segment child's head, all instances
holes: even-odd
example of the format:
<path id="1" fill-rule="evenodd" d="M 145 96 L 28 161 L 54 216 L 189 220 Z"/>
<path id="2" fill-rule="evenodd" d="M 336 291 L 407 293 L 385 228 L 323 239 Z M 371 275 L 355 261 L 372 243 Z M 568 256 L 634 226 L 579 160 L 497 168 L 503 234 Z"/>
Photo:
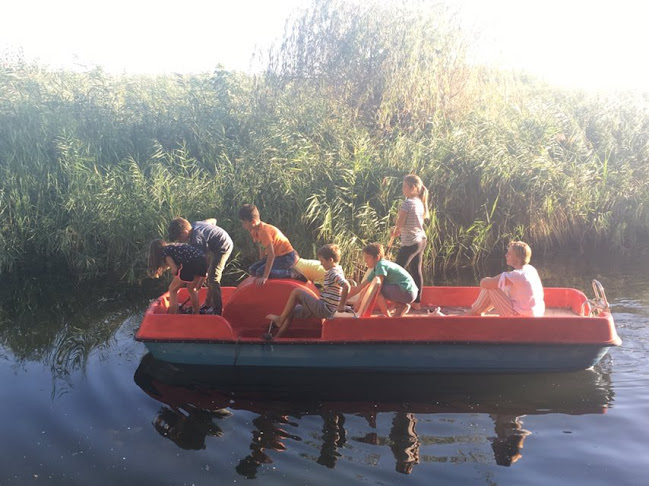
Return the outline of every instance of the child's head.
<path id="1" fill-rule="evenodd" d="M 328 244 L 321 247 L 317 252 L 317 256 L 325 269 L 328 270 L 340 262 L 341 255 L 338 245 L 332 244 Z"/>
<path id="2" fill-rule="evenodd" d="M 192 229 L 192 226 L 189 221 L 183 218 L 179 217 L 174 219 L 169 223 L 168 230 L 168 234 L 170 241 L 177 241 L 185 243 L 185 242 L 189 241 L 190 234 Z"/>
<path id="3" fill-rule="evenodd" d="M 379 260 L 383 259 L 384 255 L 384 250 L 382 244 L 378 243 L 371 243 L 364 247 L 362 251 L 365 263 L 369 268 L 373 268 Z"/>
<path id="4" fill-rule="evenodd" d="M 163 261 L 162 250 L 164 245 L 164 241 L 160 239 L 156 239 L 151 242 L 149 250 L 148 263 L 148 270 L 150 275 L 155 278 L 159 277 L 162 272 L 163 265 Z"/>
<path id="5" fill-rule="evenodd" d="M 429 219 L 428 200 L 428 190 L 422 181 L 420 177 L 414 174 L 409 174 L 404 177 L 402 186 L 403 194 L 407 197 L 418 197 L 423 203 L 425 212 L 424 219 Z"/>
<path id="6" fill-rule="evenodd" d="M 522 265 L 530 263 L 532 253 L 531 249 L 528 244 L 522 241 L 514 241 L 509 244 L 507 253 L 513 255 L 515 259 L 519 259 Z"/>
<path id="7" fill-rule="evenodd" d="M 260 215 L 257 207 L 253 204 L 245 204 L 240 207 L 238 214 L 240 220 L 244 228 L 250 231 L 253 227 L 257 225 L 260 220 Z"/>

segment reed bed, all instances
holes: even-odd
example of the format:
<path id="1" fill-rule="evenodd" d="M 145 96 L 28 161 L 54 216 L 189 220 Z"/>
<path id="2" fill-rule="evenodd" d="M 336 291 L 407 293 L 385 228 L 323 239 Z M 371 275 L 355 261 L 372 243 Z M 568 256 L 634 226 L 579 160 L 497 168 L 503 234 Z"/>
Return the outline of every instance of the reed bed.
<path id="1" fill-rule="evenodd" d="M 313 258 L 318 247 L 328 241 L 341 245 L 348 273 L 360 273 L 360 248 L 369 241 L 387 242 L 400 200 L 403 174 L 418 173 L 432 192 L 425 265 L 429 284 L 437 271 L 476 264 L 493 253 L 499 254 L 510 239 L 523 237 L 538 251 L 596 248 L 631 252 L 646 243 L 649 230 L 649 115 L 646 95 L 623 93 L 608 95 L 560 90 L 529 77 L 469 64 L 464 60 L 468 42 L 449 13 L 437 7 L 426 11 L 408 4 L 389 8 L 377 2 L 358 4 L 316 1 L 310 9 L 288 22 L 284 40 L 268 52 L 266 72 L 253 76 L 217 69 L 211 73 L 188 76 L 112 76 L 98 69 L 80 73 L 50 70 L 18 60 L 0 61 L 0 272 L 3 276 L 57 271 L 62 268 L 78 279 L 109 278 L 136 281 L 144 277 L 148 241 L 164 235 L 168 220 L 179 215 L 191 219 L 214 217 L 234 237 L 236 250 L 228 279 L 237 279 L 254 255 L 252 244 L 236 219 L 238 206 L 249 201 L 258 205 L 263 219 L 283 229 L 303 257 Z"/>

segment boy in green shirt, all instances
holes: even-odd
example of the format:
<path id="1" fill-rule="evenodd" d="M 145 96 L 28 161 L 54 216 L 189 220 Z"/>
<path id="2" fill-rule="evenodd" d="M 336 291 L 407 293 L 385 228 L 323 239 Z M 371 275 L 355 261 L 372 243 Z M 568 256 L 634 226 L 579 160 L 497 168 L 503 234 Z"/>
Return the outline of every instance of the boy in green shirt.
<path id="1" fill-rule="evenodd" d="M 393 262 L 384 259 L 384 253 L 383 246 L 378 243 L 372 243 L 362 249 L 364 260 L 370 271 L 365 278 L 362 284 L 351 289 L 347 296 L 351 297 L 364 291 L 373 279 L 377 276 L 381 281 L 381 291 L 377 300 L 377 304 L 382 313 L 387 316 L 402 316 L 410 310 L 410 304 L 417 298 L 418 288 L 410 275 L 404 268 Z M 386 300 L 393 302 L 397 305 L 393 314 L 389 311 Z"/>

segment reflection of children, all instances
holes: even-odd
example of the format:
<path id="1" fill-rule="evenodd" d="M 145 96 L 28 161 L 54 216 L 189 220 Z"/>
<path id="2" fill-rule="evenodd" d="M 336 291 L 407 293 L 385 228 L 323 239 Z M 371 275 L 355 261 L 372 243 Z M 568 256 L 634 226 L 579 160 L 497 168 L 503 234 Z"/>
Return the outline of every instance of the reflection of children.
<path id="1" fill-rule="evenodd" d="M 200 450 L 206 448 L 205 440 L 207 436 L 217 437 L 221 437 L 223 433 L 221 428 L 213 422 L 211 413 L 204 410 L 189 408 L 186 414 L 179 410 L 174 410 L 164 407 L 159 412 L 153 423 L 155 429 L 164 437 L 168 438 L 181 448 L 187 450 Z"/>
<path id="2" fill-rule="evenodd" d="M 233 248 L 232 240 L 226 231 L 216 225 L 216 219 L 211 219 L 191 223 L 183 218 L 176 218 L 170 222 L 168 229 L 169 236 L 172 241 L 178 241 L 182 243 L 188 243 L 199 249 L 206 255 L 208 264 L 208 277 L 207 282 L 209 289 L 204 307 L 208 310 L 212 306 L 214 314 L 222 315 L 221 279 L 224 268 Z"/>
<path id="3" fill-rule="evenodd" d="M 522 428 L 522 423 L 519 416 L 503 415 L 496 414 L 491 416 L 494 420 L 495 430 L 497 436 L 491 440 L 495 459 L 497 464 L 503 466 L 510 466 L 522 457 L 521 451 L 525 438 L 532 433 Z"/>
<path id="4" fill-rule="evenodd" d="M 396 412 L 392 422 L 392 426 L 389 435 L 390 441 L 390 445 L 396 461 L 395 471 L 405 474 L 411 474 L 414 466 L 420 462 L 419 452 L 420 442 L 419 438 L 415 429 L 415 425 L 417 421 L 413 413 Z"/>
<path id="5" fill-rule="evenodd" d="M 406 198 L 401 204 L 392 237 L 400 236 L 401 246 L 396 258 L 396 263 L 406 269 L 413 278 L 419 290 L 417 296 L 412 305 L 415 310 L 421 309 L 420 303 L 423 286 L 423 274 L 422 269 L 423 255 L 427 241 L 424 229 L 424 221 L 429 218 L 428 201 L 428 189 L 424 186 L 422 180 L 416 175 L 410 174 L 404 177 L 402 188 L 403 194 Z"/>
<path id="6" fill-rule="evenodd" d="M 249 269 L 249 273 L 257 278 L 257 286 L 263 286 L 269 278 L 291 278 L 291 268 L 299 257 L 287 237 L 277 228 L 260 220 L 260 215 L 256 206 L 252 204 L 244 204 L 239 211 L 239 218 L 244 228 L 249 231 L 254 241 L 260 244 L 259 254 L 260 260 L 252 264 Z"/>
<path id="7" fill-rule="evenodd" d="M 317 317 L 323 319 L 332 318 L 336 311 L 344 312 L 344 305 L 350 286 L 344 276 L 344 272 L 338 264 L 340 260 L 340 251 L 337 245 L 328 244 L 320 248 L 317 253 L 318 259 L 326 271 L 323 288 L 319 300 L 303 289 L 296 289 L 292 291 L 281 315 L 268 314 L 267 318 L 273 322 L 279 329 L 275 337 L 279 337 L 286 332 L 293 318 L 300 318 Z M 272 339 L 272 335 L 266 334 L 265 339 Z"/>
<path id="8" fill-rule="evenodd" d="M 170 244 L 160 239 L 156 239 L 151 243 L 149 251 L 149 272 L 155 277 L 159 277 L 168 266 L 174 275 L 173 279 L 168 288 L 170 301 L 169 313 L 176 314 L 178 310 L 177 299 L 177 292 L 182 286 L 187 286 L 192 304 L 193 314 L 199 314 L 198 290 L 204 282 L 207 271 L 207 263 L 203 253 L 190 245 L 181 243 Z"/>
<path id="9" fill-rule="evenodd" d="M 365 291 L 374 278 L 378 276 L 381 281 L 381 292 L 377 299 L 377 304 L 384 315 L 388 316 L 392 315 L 388 309 L 386 299 L 396 303 L 395 316 L 401 316 L 408 312 L 410 305 L 416 298 L 418 289 L 414 281 L 408 272 L 397 264 L 384 259 L 384 253 L 383 246 L 378 243 L 372 243 L 363 248 L 363 257 L 366 264 L 371 271 L 367 274 L 362 284 L 352 288 L 349 294 L 350 297 Z"/>

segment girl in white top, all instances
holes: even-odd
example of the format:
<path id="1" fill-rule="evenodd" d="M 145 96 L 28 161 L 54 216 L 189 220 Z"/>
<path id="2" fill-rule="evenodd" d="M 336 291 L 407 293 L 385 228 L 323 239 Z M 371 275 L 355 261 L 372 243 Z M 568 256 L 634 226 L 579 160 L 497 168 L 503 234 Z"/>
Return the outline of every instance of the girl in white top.
<path id="1" fill-rule="evenodd" d="M 412 305 L 415 310 L 421 310 L 420 302 L 423 285 L 423 274 L 422 270 L 423 256 L 427 241 L 424 229 L 424 221 L 429 218 L 428 201 L 428 191 L 419 177 L 413 174 L 409 174 L 403 179 L 402 192 L 406 199 L 401 204 L 395 226 L 392 232 L 392 239 L 400 235 L 401 245 L 396 258 L 396 263 L 407 270 L 412 277 L 419 290 L 416 298 Z"/>
<path id="2" fill-rule="evenodd" d="M 543 286 L 536 270 L 529 262 L 531 257 L 531 250 L 528 244 L 520 241 L 510 243 L 506 256 L 506 263 L 515 270 L 502 273 L 494 277 L 483 278 L 480 283 L 481 292 L 469 311 L 464 315 L 481 315 L 494 307 L 499 316 L 523 316 L 538 317 L 544 315 L 545 310 Z"/>

